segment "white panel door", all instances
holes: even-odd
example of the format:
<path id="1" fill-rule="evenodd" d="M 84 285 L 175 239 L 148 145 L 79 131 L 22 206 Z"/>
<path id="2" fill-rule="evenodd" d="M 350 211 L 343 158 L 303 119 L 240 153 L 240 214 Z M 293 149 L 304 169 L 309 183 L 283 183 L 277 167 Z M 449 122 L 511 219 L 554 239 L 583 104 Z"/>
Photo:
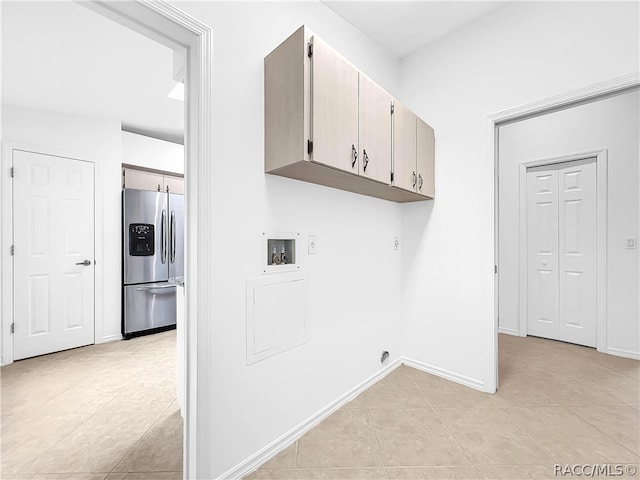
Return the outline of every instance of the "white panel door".
<path id="1" fill-rule="evenodd" d="M 20 359 L 94 343 L 94 172 L 92 163 L 16 150 L 13 154 L 14 176 L 13 180 L 14 256 L 14 359 Z"/>
<path id="2" fill-rule="evenodd" d="M 558 177 L 557 168 L 528 168 L 527 175 L 527 230 L 528 234 L 527 271 L 527 335 L 558 339 L 559 296 L 558 277 Z"/>
<path id="3" fill-rule="evenodd" d="M 528 169 L 527 176 L 527 334 L 593 347 L 596 347 L 596 217 L 596 166 L 594 158 Z"/>
<path id="4" fill-rule="evenodd" d="M 564 341 L 594 347 L 596 346 L 596 182 L 596 166 L 594 158 L 587 160 L 560 164 L 558 172 L 559 186 L 559 287 L 560 310 L 559 338 Z"/>

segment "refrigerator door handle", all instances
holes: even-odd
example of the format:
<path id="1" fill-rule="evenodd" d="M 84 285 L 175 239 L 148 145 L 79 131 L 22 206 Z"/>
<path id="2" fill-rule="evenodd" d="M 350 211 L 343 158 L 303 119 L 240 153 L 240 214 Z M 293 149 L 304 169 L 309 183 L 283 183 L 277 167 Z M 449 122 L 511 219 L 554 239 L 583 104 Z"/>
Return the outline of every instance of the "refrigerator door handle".
<path id="1" fill-rule="evenodd" d="M 177 286 L 172 284 L 170 285 L 149 286 L 136 287 L 136 291 L 143 291 L 158 290 L 175 288 Z"/>
<path id="2" fill-rule="evenodd" d="M 161 260 L 162 264 L 165 264 L 167 260 L 167 217 L 166 212 L 164 209 L 162 212 L 162 216 L 161 233 L 162 243 Z"/>
<path id="3" fill-rule="evenodd" d="M 170 262 L 175 264 L 176 250 L 176 218 L 175 211 L 171 211 L 171 223 L 170 227 L 171 231 L 171 245 Z"/>

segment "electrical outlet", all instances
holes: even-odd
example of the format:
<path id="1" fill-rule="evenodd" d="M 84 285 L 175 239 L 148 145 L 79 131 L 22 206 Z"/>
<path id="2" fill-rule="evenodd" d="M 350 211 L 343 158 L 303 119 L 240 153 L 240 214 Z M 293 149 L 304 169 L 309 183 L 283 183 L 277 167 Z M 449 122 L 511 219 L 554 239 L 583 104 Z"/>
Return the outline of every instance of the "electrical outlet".
<path id="1" fill-rule="evenodd" d="M 394 250 L 399 250 L 400 244 L 399 237 L 394 237 Z"/>
<path id="2" fill-rule="evenodd" d="M 316 235 L 309 235 L 308 238 L 308 253 L 311 254 L 318 254 L 319 244 L 318 236 Z"/>
<path id="3" fill-rule="evenodd" d="M 634 237 L 629 237 L 631 238 L 627 238 L 626 247 L 628 249 L 635 249 L 637 246 L 637 239 Z"/>

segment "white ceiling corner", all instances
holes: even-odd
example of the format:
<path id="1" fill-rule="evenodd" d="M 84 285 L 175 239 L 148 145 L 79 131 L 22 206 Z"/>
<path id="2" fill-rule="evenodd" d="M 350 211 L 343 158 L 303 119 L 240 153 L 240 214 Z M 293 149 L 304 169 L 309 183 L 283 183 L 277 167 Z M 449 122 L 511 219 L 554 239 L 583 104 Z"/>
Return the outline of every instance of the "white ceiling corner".
<path id="1" fill-rule="evenodd" d="M 449 34 L 504 4 L 504 1 L 370 1 L 366 0 L 354 1 L 340 1 L 322 0 L 322 3 L 388 51 L 399 58 L 405 57 L 437 39 Z"/>

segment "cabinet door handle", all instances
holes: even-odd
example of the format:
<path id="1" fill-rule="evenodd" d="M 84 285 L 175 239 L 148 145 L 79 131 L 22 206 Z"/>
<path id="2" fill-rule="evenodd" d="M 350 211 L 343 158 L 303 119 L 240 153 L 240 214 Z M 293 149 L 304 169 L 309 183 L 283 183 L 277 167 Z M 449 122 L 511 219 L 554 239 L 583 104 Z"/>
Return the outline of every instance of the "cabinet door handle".
<path id="1" fill-rule="evenodd" d="M 417 183 L 417 176 L 415 170 L 412 175 L 413 175 L 413 188 L 415 188 Z"/>
<path id="2" fill-rule="evenodd" d="M 355 147 L 356 146 L 352 144 L 352 168 L 354 168 L 357 161 L 358 156 L 357 151 Z"/>
<path id="3" fill-rule="evenodd" d="M 364 164 L 363 171 L 367 172 L 366 171 L 366 169 L 369 162 L 368 156 L 366 152 L 367 151 L 363 149 L 363 162 Z"/>
<path id="4" fill-rule="evenodd" d="M 419 175 L 419 180 L 418 187 L 421 191 L 423 184 L 423 179 L 420 173 Z"/>

